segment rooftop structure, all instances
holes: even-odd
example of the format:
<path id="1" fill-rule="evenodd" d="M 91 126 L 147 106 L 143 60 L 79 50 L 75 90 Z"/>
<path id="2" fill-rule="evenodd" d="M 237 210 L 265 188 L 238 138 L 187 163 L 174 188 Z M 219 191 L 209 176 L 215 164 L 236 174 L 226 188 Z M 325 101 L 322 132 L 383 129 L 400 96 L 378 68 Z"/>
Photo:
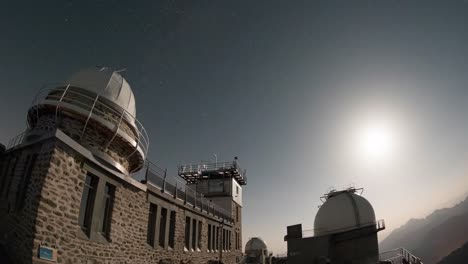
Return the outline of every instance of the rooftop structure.
<path id="1" fill-rule="evenodd" d="M 351 188 L 343 191 L 332 191 L 321 198 L 325 200 L 324 205 L 321 205 L 316 215 L 314 225 L 314 235 L 317 236 L 337 232 L 341 232 L 371 225 L 375 225 L 376 221 L 374 210 L 369 202 L 363 197 L 357 194 L 358 191 L 362 191 L 362 189 L 357 189 Z"/>
<path id="2" fill-rule="evenodd" d="M 36 95 L 28 112 L 28 119 L 29 130 L 23 140 L 32 140 L 40 135 L 45 131 L 51 131 L 55 126 L 59 128 L 72 138 L 91 150 L 93 154 L 118 171 L 127 175 L 142 168 L 146 158 L 149 147 L 149 138 L 143 126 L 136 118 L 136 105 L 134 95 L 128 82 L 117 72 L 105 67 L 96 66 L 86 69 L 72 75 L 68 81 L 63 83 L 45 85 Z"/>
<path id="3" fill-rule="evenodd" d="M 260 264 L 267 264 L 271 263 L 271 259 L 272 259 L 271 255 L 269 255 L 268 248 L 266 244 L 261 238 L 257 237 L 252 237 L 247 243 L 245 247 L 245 257 L 243 263 Z"/>
<path id="4" fill-rule="evenodd" d="M 246 171 L 240 168 L 237 161 L 237 157 L 235 157 L 234 161 L 230 162 L 224 162 L 206 163 L 182 165 L 178 167 L 178 174 L 183 178 L 190 184 L 195 183 L 201 180 L 211 178 L 211 179 L 220 178 L 232 177 L 241 185 L 247 185 Z"/>
<path id="5" fill-rule="evenodd" d="M 253 237 L 246 243 L 245 250 L 246 252 L 253 251 L 268 251 L 268 248 L 265 242 L 259 237 Z"/>
<path id="6" fill-rule="evenodd" d="M 314 223 L 314 229 L 302 231 L 302 224 L 288 226 L 286 238 L 288 252 L 287 263 L 291 264 L 300 263 L 324 263 L 345 264 L 349 263 L 372 264 L 422 264 L 421 260 L 402 248 L 379 254 L 377 233 L 385 228 L 385 221 L 376 219 L 374 209 L 368 200 L 362 196 L 363 188 L 349 188 L 341 191 L 333 190 L 321 197 L 323 203 L 317 212 Z"/>

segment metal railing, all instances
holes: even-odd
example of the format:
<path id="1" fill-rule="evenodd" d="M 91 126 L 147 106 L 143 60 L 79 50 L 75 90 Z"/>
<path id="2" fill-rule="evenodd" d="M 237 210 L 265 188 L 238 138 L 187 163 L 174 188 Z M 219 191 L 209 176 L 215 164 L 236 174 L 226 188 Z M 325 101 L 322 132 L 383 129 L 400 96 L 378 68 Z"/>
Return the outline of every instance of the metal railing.
<path id="1" fill-rule="evenodd" d="M 10 149 L 22 143 L 25 135 L 26 133 L 26 131 L 24 131 L 13 138 L 9 140 L 8 144 L 7 145 L 7 149 Z"/>
<path id="2" fill-rule="evenodd" d="M 220 171 L 227 170 L 234 170 L 240 179 L 241 178 L 244 182 L 247 182 L 246 174 L 246 170 L 241 169 L 236 161 L 230 162 L 224 162 L 206 163 L 194 164 L 182 165 L 178 167 L 178 175 L 185 175 L 189 174 L 194 175 L 200 175 L 204 172 Z"/>
<path id="3" fill-rule="evenodd" d="M 376 230 L 379 231 L 385 229 L 385 223 L 383 219 L 374 222 L 370 222 L 361 224 L 358 227 L 357 225 L 353 226 L 346 227 L 330 230 L 311 229 L 305 230 L 302 231 L 302 237 L 304 238 L 316 236 L 317 233 L 320 233 L 320 237 L 322 235 L 326 235 L 348 231 L 350 231 L 357 228 L 362 228 L 366 227 L 375 226 Z"/>
<path id="4" fill-rule="evenodd" d="M 61 108 L 73 109 L 85 114 L 87 118 L 83 129 L 83 133 L 86 129 L 87 124 L 90 119 L 98 121 L 100 123 L 106 123 L 111 124 L 109 128 L 116 132 L 110 138 L 104 147 L 108 147 L 113 141 L 118 132 L 127 134 L 128 139 L 133 140 L 135 145 L 135 150 L 127 158 L 133 155 L 140 148 L 142 153 L 146 157 L 149 147 L 149 137 L 143 125 L 138 121 L 136 117 L 120 106 L 116 104 L 109 104 L 107 99 L 78 87 L 73 87 L 68 84 L 49 84 L 40 89 L 33 100 L 31 110 L 35 111 L 28 118 L 28 122 L 31 122 L 33 118 L 39 118 L 40 113 L 40 105 L 50 105 L 55 107 L 55 117 L 57 118 Z M 126 121 L 127 125 L 126 127 L 123 121 Z"/>
<path id="5" fill-rule="evenodd" d="M 384 261 L 388 263 L 395 264 L 406 264 L 404 263 L 413 264 L 422 264 L 422 260 L 410 253 L 410 252 L 403 248 L 396 248 L 398 249 L 391 250 L 380 254 L 378 259 L 382 262 Z"/>
<path id="6" fill-rule="evenodd" d="M 222 219 L 232 223 L 233 221 L 232 213 L 222 208 L 217 204 L 212 202 L 201 194 L 189 187 L 182 181 L 174 177 L 167 175 L 167 170 L 161 168 L 151 162 L 147 162 L 146 169 L 145 181 L 150 184 L 158 188 L 163 192 L 172 195 L 176 199 L 180 199 L 186 204 L 193 207 L 193 208 Z"/>

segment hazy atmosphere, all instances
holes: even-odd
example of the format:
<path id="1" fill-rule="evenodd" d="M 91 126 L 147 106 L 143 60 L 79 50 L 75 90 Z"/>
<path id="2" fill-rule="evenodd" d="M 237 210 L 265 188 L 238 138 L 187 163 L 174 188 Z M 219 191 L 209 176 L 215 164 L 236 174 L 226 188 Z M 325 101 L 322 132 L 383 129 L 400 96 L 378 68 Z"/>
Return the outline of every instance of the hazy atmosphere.
<path id="1" fill-rule="evenodd" d="M 437 208 L 454 204 L 468 195 L 468 86 L 468 1 L 339 1 L 95 1 L 14 1 L 0 5 L 0 81 L 2 85 L 0 99 L 0 142 L 4 144 L 26 129 L 26 113 L 36 92 L 46 83 L 66 81 L 72 73 L 92 65 L 102 65 L 125 70 L 122 74 L 129 82 L 135 94 L 138 118 L 148 131 L 150 139 L 149 159 L 176 175 L 177 165 L 215 159 L 230 161 L 237 155 L 242 167 L 247 169 L 248 184 L 244 186 L 243 229 L 244 245 L 249 237 L 261 236 L 275 254 L 286 253 L 286 244 L 283 240 L 287 225 L 302 223 L 305 229 L 312 229 L 321 196 L 332 188 L 362 187 L 366 198 L 373 204 L 378 219 L 385 219 L 387 229 L 378 235 L 380 239 L 412 218 L 425 216 Z"/>

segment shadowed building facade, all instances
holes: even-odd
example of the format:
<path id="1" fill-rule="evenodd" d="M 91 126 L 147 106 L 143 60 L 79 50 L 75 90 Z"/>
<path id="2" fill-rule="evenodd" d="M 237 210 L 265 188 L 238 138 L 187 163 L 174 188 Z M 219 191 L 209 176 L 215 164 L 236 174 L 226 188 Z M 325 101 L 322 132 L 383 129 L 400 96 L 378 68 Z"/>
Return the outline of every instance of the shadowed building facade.
<path id="1" fill-rule="evenodd" d="M 179 175 L 187 181 L 170 176 L 163 170 L 146 160 L 149 144 L 149 139 L 143 127 L 136 118 L 136 102 L 129 84 L 119 73 L 104 67 L 93 67 L 76 73 L 65 83 L 46 86 L 36 96 L 27 116 L 28 129 L 10 142 L 8 148 L 0 151 L 0 245 L 15 263 L 42 263 L 47 260 L 69 263 L 203 263 L 211 261 L 220 261 L 224 263 L 235 263 L 240 260 L 242 239 L 241 232 L 242 186 L 246 184 L 245 173 L 239 167 L 237 161 L 179 167 Z M 205 185 L 215 186 L 213 191 L 203 190 L 200 186 Z"/>

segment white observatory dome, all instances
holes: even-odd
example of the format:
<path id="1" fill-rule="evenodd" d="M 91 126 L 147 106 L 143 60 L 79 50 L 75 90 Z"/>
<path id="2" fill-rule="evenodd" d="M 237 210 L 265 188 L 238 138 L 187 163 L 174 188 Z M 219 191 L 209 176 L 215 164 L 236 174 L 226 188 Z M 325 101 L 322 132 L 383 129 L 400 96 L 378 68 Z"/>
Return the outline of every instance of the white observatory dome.
<path id="1" fill-rule="evenodd" d="M 95 66 L 80 71 L 74 74 L 67 82 L 70 86 L 84 89 L 103 97 L 121 107 L 134 117 L 136 116 L 136 109 L 135 98 L 131 88 L 127 81 L 117 72 L 105 67 Z"/>
<path id="2" fill-rule="evenodd" d="M 314 227 L 314 235 L 318 236 L 326 234 L 341 232 L 357 228 L 375 224 L 376 220 L 373 208 L 367 200 L 361 196 L 356 194 L 356 189 L 347 189 L 349 190 L 331 192 L 325 196 L 327 199 L 318 211 L 315 218 Z"/>
<path id="3" fill-rule="evenodd" d="M 261 238 L 257 237 L 252 237 L 246 244 L 245 249 L 246 253 L 248 251 L 263 251 L 263 250 L 267 251 L 267 246 L 266 244 Z"/>

